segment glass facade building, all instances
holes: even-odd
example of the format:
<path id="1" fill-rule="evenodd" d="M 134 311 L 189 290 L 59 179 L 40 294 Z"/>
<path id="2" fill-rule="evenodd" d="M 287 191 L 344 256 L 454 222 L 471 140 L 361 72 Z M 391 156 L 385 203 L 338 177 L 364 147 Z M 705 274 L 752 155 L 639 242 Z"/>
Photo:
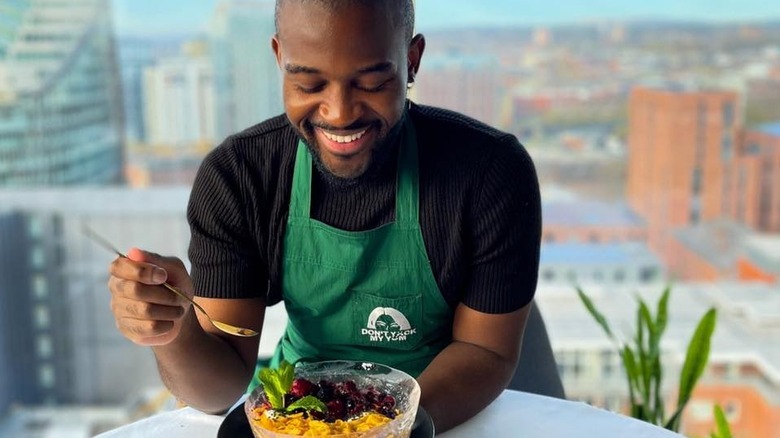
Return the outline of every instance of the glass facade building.
<path id="1" fill-rule="evenodd" d="M 109 4 L 108 0 L 5 0 L 0 5 L 0 187 L 118 183 L 122 181 L 123 151 L 121 93 Z"/>

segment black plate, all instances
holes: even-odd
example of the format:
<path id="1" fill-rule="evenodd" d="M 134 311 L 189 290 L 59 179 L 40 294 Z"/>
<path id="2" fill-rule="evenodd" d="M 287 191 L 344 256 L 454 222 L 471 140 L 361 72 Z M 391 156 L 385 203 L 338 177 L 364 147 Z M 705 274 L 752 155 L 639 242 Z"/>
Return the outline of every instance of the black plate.
<path id="1" fill-rule="evenodd" d="M 254 438 L 245 414 L 243 403 L 232 410 L 225 418 L 221 424 L 216 438 Z M 435 436 L 434 426 L 431 418 L 423 408 L 419 406 L 410 438 L 431 438 Z"/>

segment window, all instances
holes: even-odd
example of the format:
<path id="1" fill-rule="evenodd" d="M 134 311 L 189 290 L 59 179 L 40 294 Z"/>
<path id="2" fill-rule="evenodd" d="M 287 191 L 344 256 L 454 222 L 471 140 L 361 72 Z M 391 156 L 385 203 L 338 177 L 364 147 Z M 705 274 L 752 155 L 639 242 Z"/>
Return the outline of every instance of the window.
<path id="1" fill-rule="evenodd" d="M 34 310 L 34 319 L 36 327 L 40 329 L 47 329 L 50 325 L 50 316 L 48 307 L 41 305 L 37 305 Z"/>
<path id="2" fill-rule="evenodd" d="M 639 277 L 641 282 L 650 282 L 654 280 L 658 277 L 659 273 L 658 268 L 654 267 L 644 267 L 640 269 Z"/>
<path id="3" fill-rule="evenodd" d="M 33 246 L 31 250 L 30 259 L 31 266 L 35 269 L 40 269 L 44 268 L 45 264 L 45 257 L 44 248 L 40 246 Z"/>
<path id="4" fill-rule="evenodd" d="M 735 121 L 734 115 L 735 113 L 734 108 L 734 104 L 731 102 L 727 102 L 723 104 L 722 113 L 722 118 L 724 129 L 728 129 L 731 128 Z"/>
<path id="5" fill-rule="evenodd" d="M 44 299 L 48 294 L 48 284 L 46 279 L 43 275 L 39 274 L 35 274 L 32 279 L 32 286 L 33 296 L 37 299 Z"/>
<path id="6" fill-rule="evenodd" d="M 615 371 L 615 364 L 614 362 L 615 358 L 615 354 L 609 350 L 605 350 L 600 353 L 601 365 L 601 374 L 604 379 L 608 380 L 614 375 Z"/>
<path id="7" fill-rule="evenodd" d="M 39 382 L 41 387 L 47 389 L 53 388 L 55 383 L 55 372 L 54 367 L 50 364 L 45 364 L 39 367 Z"/>
<path id="8" fill-rule="evenodd" d="M 739 421 L 741 412 L 741 406 L 739 400 L 727 400 L 723 405 L 723 410 L 726 417 L 729 422 L 735 422 Z"/>
<path id="9" fill-rule="evenodd" d="M 702 185 L 702 173 L 701 168 L 698 167 L 693 169 L 692 176 L 692 191 L 694 195 L 698 195 L 701 193 Z"/>
<path id="10" fill-rule="evenodd" d="M 28 232 L 29 236 L 33 239 L 38 239 L 42 236 L 43 232 L 43 221 L 41 217 L 37 216 L 32 216 L 28 222 Z"/>
<path id="11" fill-rule="evenodd" d="M 49 359 L 52 355 L 53 349 L 51 337 L 46 335 L 38 336 L 37 343 L 37 349 L 38 357 L 42 359 Z"/>
<path id="12" fill-rule="evenodd" d="M 721 159 L 724 161 L 729 161 L 732 159 L 733 151 L 733 142 L 731 132 L 724 132 L 722 137 L 721 146 Z"/>

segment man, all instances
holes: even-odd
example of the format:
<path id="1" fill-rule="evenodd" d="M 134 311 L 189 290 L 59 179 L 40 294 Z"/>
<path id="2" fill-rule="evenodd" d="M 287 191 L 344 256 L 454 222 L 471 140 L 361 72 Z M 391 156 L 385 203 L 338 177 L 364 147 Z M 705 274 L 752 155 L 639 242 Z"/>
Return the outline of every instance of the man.
<path id="1" fill-rule="evenodd" d="M 120 331 L 133 342 L 153 348 L 163 381 L 179 399 L 204 412 L 224 412 L 244 394 L 255 371 L 259 339 L 230 337 L 218 331 L 184 301 L 159 286 L 165 280 L 191 295 L 216 319 L 260 331 L 266 306 L 284 301 L 290 322 L 273 358 L 292 362 L 334 359 L 372 360 L 397 367 L 416 376 L 422 389 L 421 403 L 433 418 L 437 431 L 447 430 L 479 412 L 504 390 L 516 367 L 527 315 L 536 285 L 540 231 L 539 190 L 532 162 L 515 138 L 455 113 L 413 104 L 406 100 L 407 89 L 417 74 L 426 43 L 422 35 L 413 35 L 413 0 L 278 0 L 273 49 L 283 76 L 285 113 L 228 138 L 205 159 L 195 181 L 188 209 L 192 238 L 189 254 L 192 264 L 191 279 L 180 261 L 132 248 L 127 259 L 116 259 L 111 267 L 112 308 Z"/>

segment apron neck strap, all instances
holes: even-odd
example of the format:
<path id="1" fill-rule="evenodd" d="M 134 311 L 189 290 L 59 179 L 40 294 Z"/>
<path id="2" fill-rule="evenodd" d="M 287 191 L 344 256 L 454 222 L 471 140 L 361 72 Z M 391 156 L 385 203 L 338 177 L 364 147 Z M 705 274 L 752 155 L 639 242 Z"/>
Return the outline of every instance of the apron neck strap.
<path id="1" fill-rule="evenodd" d="M 396 204 L 396 223 L 403 227 L 417 227 L 419 222 L 418 159 L 416 132 L 408 114 L 404 114 L 402 121 L 403 125 L 398 158 Z M 293 217 L 311 218 L 311 188 L 313 159 L 306 145 L 299 138 L 295 161 L 289 215 Z"/>

